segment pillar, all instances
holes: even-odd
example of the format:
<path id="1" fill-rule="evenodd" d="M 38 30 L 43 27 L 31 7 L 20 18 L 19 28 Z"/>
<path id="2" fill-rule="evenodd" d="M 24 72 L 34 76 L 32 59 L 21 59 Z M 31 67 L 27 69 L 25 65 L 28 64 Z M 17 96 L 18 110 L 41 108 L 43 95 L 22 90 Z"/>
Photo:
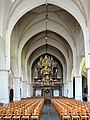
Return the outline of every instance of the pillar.
<path id="1" fill-rule="evenodd" d="M 81 100 L 82 102 L 82 76 L 76 76 L 75 79 L 75 99 L 77 100 Z"/>
<path id="2" fill-rule="evenodd" d="M 69 81 L 68 84 L 68 98 L 73 98 L 73 81 Z"/>
<path id="3" fill-rule="evenodd" d="M 30 83 L 27 83 L 27 97 L 31 97 L 30 92 Z"/>
<path id="4" fill-rule="evenodd" d="M 62 96 L 64 96 L 64 84 L 62 84 Z"/>
<path id="5" fill-rule="evenodd" d="M 68 97 L 67 88 L 67 83 L 64 83 L 63 88 L 64 93 L 64 97 Z"/>
<path id="6" fill-rule="evenodd" d="M 90 68 L 88 68 L 87 71 L 87 80 L 88 84 L 87 82 L 88 88 L 87 86 L 88 92 L 87 91 L 88 95 L 87 97 L 89 102 L 90 100 Z"/>
<path id="7" fill-rule="evenodd" d="M 0 70 L 0 103 L 9 103 L 9 79 L 8 81 L 9 75 L 8 77 L 9 73 L 8 75 L 8 70 Z"/>
<path id="8" fill-rule="evenodd" d="M 34 88 L 33 90 L 33 85 L 34 84 L 30 83 L 30 96 L 33 96 Z"/>
<path id="9" fill-rule="evenodd" d="M 20 79 L 21 81 L 20 77 L 14 77 L 14 101 L 19 101 L 21 99 L 20 96 L 20 86 L 21 88 L 20 83 Z"/>
<path id="10" fill-rule="evenodd" d="M 22 98 L 27 98 L 27 81 L 22 81 Z"/>

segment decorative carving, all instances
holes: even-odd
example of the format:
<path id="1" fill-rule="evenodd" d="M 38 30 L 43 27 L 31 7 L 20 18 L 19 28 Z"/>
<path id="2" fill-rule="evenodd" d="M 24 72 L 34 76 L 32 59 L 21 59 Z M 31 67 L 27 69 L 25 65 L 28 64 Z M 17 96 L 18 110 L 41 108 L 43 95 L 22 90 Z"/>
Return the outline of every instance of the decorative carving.
<path id="1" fill-rule="evenodd" d="M 58 80 L 59 82 L 60 83 L 59 79 L 60 81 L 60 77 L 58 75 L 58 70 L 57 63 L 54 59 L 53 61 L 53 57 L 49 58 L 51 57 L 47 55 L 46 54 L 44 58 L 41 56 L 39 61 L 37 65 L 37 68 L 35 68 L 35 73 L 34 82 L 40 84 L 42 85 L 40 86 L 49 86 L 54 85 L 55 79 L 58 84 Z"/>

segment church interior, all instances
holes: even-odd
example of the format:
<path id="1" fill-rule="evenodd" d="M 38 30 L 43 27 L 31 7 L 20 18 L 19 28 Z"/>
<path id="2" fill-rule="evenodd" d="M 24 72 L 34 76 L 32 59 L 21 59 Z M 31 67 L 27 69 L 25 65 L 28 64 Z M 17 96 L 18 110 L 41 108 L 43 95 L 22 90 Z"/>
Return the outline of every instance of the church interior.
<path id="1" fill-rule="evenodd" d="M 34 0 L 0 0 L 0 62 L 0 120 L 7 119 L 11 120 L 15 119 L 42 120 L 55 120 L 67 119 L 71 120 L 75 119 L 79 120 L 86 119 L 90 120 L 90 10 L 90 0 Z"/>

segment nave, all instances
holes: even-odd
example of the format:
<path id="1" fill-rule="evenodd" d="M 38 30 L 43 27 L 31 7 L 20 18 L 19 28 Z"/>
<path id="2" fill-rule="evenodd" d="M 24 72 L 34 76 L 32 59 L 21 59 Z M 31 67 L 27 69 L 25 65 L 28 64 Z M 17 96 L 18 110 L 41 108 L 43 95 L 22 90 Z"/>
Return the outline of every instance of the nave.
<path id="1" fill-rule="evenodd" d="M 43 99 L 45 98 L 42 98 L 38 97 L 36 98 L 32 97 L 34 98 L 23 99 L 17 102 L 13 102 L 8 104 L 4 104 L 0 106 L 0 120 L 8 120 L 6 119 L 11 120 L 60 120 L 58 119 L 63 120 L 65 119 L 70 120 L 90 120 L 90 102 L 83 102 L 70 98 L 53 98 L 45 100 Z"/>

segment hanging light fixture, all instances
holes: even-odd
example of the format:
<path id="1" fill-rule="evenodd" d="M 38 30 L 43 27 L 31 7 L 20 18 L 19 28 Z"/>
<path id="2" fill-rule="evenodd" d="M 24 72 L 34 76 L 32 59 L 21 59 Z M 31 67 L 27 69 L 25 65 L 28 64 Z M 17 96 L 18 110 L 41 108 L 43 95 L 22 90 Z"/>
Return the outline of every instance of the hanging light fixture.
<path id="1" fill-rule="evenodd" d="M 46 12 L 45 10 L 46 14 L 46 20 L 45 18 L 46 26 L 46 34 L 45 38 L 46 42 L 46 55 L 47 53 L 47 27 L 48 15 L 48 7 L 47 0 L 46 1 Z"/>

